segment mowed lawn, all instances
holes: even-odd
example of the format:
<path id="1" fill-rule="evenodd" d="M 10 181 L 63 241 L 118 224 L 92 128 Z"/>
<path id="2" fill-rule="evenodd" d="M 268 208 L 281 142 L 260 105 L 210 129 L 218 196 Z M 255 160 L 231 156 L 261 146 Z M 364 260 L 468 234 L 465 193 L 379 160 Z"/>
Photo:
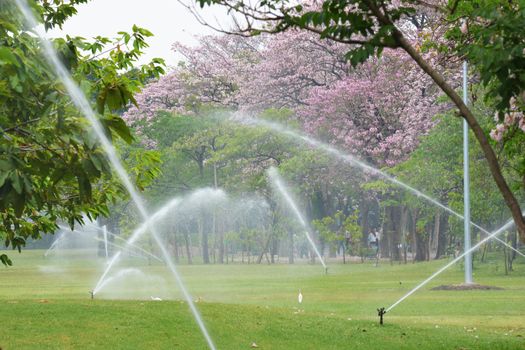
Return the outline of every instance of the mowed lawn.
<path id="1" fill-rule="evenodd" d="M 444 264 L 447 260 L 404 265 L 383 263 L 376 268 L 371 262 L 346 264 L 330 263 L 328 276 L 320 265 L 296 264 L 259 265 L 245 264 L 180 266 L 179 270 L 187 285 L 218 349 L 251 349 L 253 344 L 260 349 L 525 349 L 525 258 L 518 258 L 510 275 L 505 276 L 501 253 L 482 264 L 475 260 L 474 278 L 477 283 L 505 288 L 501 290 L 473 291 L 431 291 L 433 286 L 462 282 L 463 272 L 460 265 L 455 266 L 397 306 L 385 316 L 385 326 L 379 326 L 376 308 L 389 306 Z M 20 349 L 207 349 L 206 344 L 172 277 L 163 265 L 134 260 L 123 261 L 109 276 L 114 278 L 91 301 L 89 293 L 94 287 L 103 269 L 104 260 L 99 258 L 86 259 L 72 251 L 68 254 L 44 258 L 43 251 L 26 251 L 21 254 L 11 252 L 15 266 L 0 269 L 0 346 L 3 350 Z M 296 300 L 300 289 L 304 297 L 302 305 Z M 152 301 L 159 296 L 163 301 Z"/>

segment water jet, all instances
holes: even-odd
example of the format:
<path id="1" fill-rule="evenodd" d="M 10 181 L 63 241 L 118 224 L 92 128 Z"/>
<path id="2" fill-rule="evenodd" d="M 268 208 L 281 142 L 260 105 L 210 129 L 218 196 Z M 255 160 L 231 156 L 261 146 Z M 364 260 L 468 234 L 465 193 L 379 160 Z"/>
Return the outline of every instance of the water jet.
<path id="1" fill-rule="evenodd" d="M 46 39 L 27 0 L 14 0 L 29 27 L 34 31 L 41 43 L 46 59 L 64 86 L 66 90 L 71 97 L 73 102 L 90 123 L 110 163 L 126 189 L 144 221 L 148 221 L 150 217 L 143 200 L 122 164 L 113 145 L 107 136 L 101 123 L 91 106 L 90 102 L 77 84 L 73 79 L 70 73 L 65 67 L 52 43 Z M 193 298 L 186 289 L 185 285 L 162 240 L 154 227 L 148 226 L 149 230 L 155 242 L 158 246 L 168 267 L 182 292 L 183 295 L 187 302 L 193 316 L 210 349 L 215 350 L 216 348 L 200 315 L 193 302 Z M 119 253 L 115 255 L 118 259 Z"/>
<path id="2" fill-rule="evenodd" d="M 284 181 L 279 174 L 277 168 L 272 167 L 267 171 L 270 179 L 274 185 L 293 212 L 301 225 L 304 231 L 303 231 L 310 245 L 319 259 L 325 271 L 325 274 L 327 274 L 328 269 L 322 256 L 317 247 L 310 234 L 311 230 L 304 217 L 288 190 L 286 185 Z"/>

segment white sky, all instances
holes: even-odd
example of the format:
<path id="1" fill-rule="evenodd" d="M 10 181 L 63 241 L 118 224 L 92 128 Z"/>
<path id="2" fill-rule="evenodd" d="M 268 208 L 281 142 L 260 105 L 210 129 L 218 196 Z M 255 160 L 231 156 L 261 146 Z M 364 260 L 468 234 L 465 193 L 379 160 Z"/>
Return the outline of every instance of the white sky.
<path id="1" fill-rule="evenodd" d="M 144 63 L 155 57 L 160 57 L 165 59 L 168 66 L 173 66 L 180 60 L 171 49 L 172 44 L 177 41 L 190 45 L 196 43 L 195 36 L 215 33 L 212 29 L 201 25 L 188 10 L 176 0 L 92 0 L 87 4 L 77 6 L 78 14 L 69 19 L 63 27 L 63 34 L 88 38 L 99 35 L 111 38 L 117 36 L 118 31 L 130 31 L 133 24 L 150 30 L 155 36 L 147 39 L 149 45 L 140 63 Z M 213 24 L 220 22 L 225 29 L 230 21 L 224 9 L 214 5 L 199 12 L 209 22 Z M 51 31 L 50 36 L 58 36 L 62 34 L 59 30 Z M 195 0 L 185 0 L 190 2 Z"/>

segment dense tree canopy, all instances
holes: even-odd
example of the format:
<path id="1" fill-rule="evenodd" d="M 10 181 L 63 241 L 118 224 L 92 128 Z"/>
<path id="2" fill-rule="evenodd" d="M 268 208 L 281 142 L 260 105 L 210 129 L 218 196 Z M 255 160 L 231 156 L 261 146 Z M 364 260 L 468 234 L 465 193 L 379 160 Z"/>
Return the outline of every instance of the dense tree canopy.
<path id="1" fill-rule="evenodd" d="M 100 215 L 109 215 L 108 207 L 121 193 L 118 185 L 111 180 L 111 169 L 96 139 L 81 114 L 73 105 L 63 86 L 58 81 L 47 64 L 41 50 L 41 44 L 28 27 L 12 0 L 0 3 L 0 118 L 1 131 L 0 146 L 0 210 L 1 220 L 0 233 L 8 247 L 21 249 L 28 237 L 38 238 L 43 233 L 54 232 L 59 221 L 73 225 L 75 221 L 81 222 L 83 215 L 94 218 Z M 133 65 L 146 45 L 145 38 L 152 35 L 149 31 L 135 26 L 130 33 L 121 32 L 116 39 L 97 37 L 90 41 L 77 37 L 69 37 L 53 40 L 63 62 L 87 95 L 91 96 L 100 118 L 109 136 L 130 142 L 132 138 L 128 128 L 117 113 L 129 103 L 135 102 L 133 94 L 137 92 L 142 82 L 163 72 L 161 60 L 155 60 L 150 64 L 134 69 Z M 76 13 L 75 6 L 86 0 L 71 1 L 40 1 L 32 2 L 33 9 L 38 13 L 47 29 L 62 25 L 65 20 Z M 2 254 L 2 262 L 9 263 L 7 256 Z"/>
<path id="2" fill-rule="evenodd" d="M 248 115 L 304 132 L 407 182 L 457 211 L 462 211 L 461 145 L 460 124 L 452 108 L 454 103 L 471 123 L 482 147 L 472 144 L 473 220 L 489 229 L 505 221 L 505 209 L 497 187 L 486 177 L 499 171 L 514 200 L 521 200 L 524 183 L 522 101 L 515 87 L 505 105 L 500 77 L 490 81 L 482 77 L 485 53 L 480 38 L 487 34 L 477 16 L 457 24 L 459 14 L 474 9 L 462 6 L 443 8 L 442 4 L 389 2 L 377 10 L 375 1 L 355 1 L 346 8 L 330 1 L 300 7 L 277 1 L 264 3 L 279 13 L 270 26 L 254 29 L 252 21 L 241 35 L 202 36 L 194 47 L 175 43 L 173 48 L 184 60 L 163 77 L 160 59 L 140 68 L 133 67 L 151 32 L 137 27 L 115 39 L 96 38 L 92 41 L 68 37 L 54 41 L 70 71 L 91 99 L 149 205 L 156 206 L 204 187 L 221 187 L 231 196 L 223 207 L 191 206 L 170 217 L 161 230 L 177 260 L 184 254 L 192 264 L 196 245 L 204 262 L 226 262 L 236 254 L 274 262 L 276 256 L 313 256 L 298 225 L 268 183 L 266 169 L 276 165 L 291 187 L 315 229 L 314 236 L 324 254 L 370 255 L 369 235 L 372 231 L 381 237 L 380 254 L 395 260 L 406 259 L 411 251 L 415 260 L 438 258 L 457 250 L 460 221 L 418 198 L 322 151 L 266 127 L 243 124 Z M 104 223 L 126 236 L 137 223 L 135 209 L 121 192 L 96 141 L 85 122 L 45 64 L 37 42 L 17 16 L 8 17 L 16 26 L 5 26 L 4 45 L 0 50 L 1 74 L 7 77 L 0 86 L 4 110 L 0 189 L 5 236 L 12 247 L 22 247 L 25 238 L 53 231 L 58 221 L 82 221 L 83 216 L 110 215 Z M 479 49 L 467 54 L 481 56 L 479 61 L 472 57 L 471 103 L 468 108 L 455 100 L 460 80 L 459 68 L 470 44 Z M 53 27 L 74 13 L 77 2 L 37 2 L 35 7 Z M 482 158 L 497 150 L 498 162 L 487 167 Z M 507 57 L 512 57 L 520 47 L 512 35 L 501 42 L 515 45 Z M 254 7 L 247 17 L 254 17 L 262 8 Z M 519 61 L 509 65 L 519 74 Z M 249 11 L 242 3 L 233 10 Z M 489 34 L 483 43 L 496 40 Z"/>
<path id="3" fill-rule="evenodd" d="M 482 149 L 492 175 L 525 242 L 525 220 L 515 195 L 504 176 L 495 151 L 480 123 L 479 119 L 463 101 L 447 78 L 446 74 L 435 65 L 435 60 L 425 57 L 420 48 L 435 48 L 437 54 L 445 53 L 456 62 L 466 58 L 474 63 L 475 70 L 488 90 L 497 108 L 497 116 L 502 119 L 507 115 L 515 115 L 523 110 L 522 94 L 525 87 L 523 83 L 523 32 L 519 29 L 522 22 L 524 4 L 521 0 L 516 2 L 485 0 L 464 2 L 455 0 L 417 1 L 380 0 L 314 1 L 299 4 L 283 0 L 250 2 L 223 0 L 198 0 L 201 6 L 219 4 L 240 15 L 245 21 L 244 26 L 238 22 L 237 35 L 258 35 L 262 32 L 279 33 L 295 28 L 319 34 L 320 38 L 333 40 L 347 45 L 347 57 L 354 66 L 373 56 L 380 56 L 386 48 L 402 49 L 439 87 L 449 97 L 472 130 Z M 428 25 L 429 18 L 440 28 L 436 32 L 450 41 L 440 39 L 436 40 L 429 34 L 421 40 L 412 36 L 413 32 L 408 28 Z M 508 117 L 506 124 L 519 125 L 519 118 Z M 504 131 L 500 125 L 500 133 Z"/>

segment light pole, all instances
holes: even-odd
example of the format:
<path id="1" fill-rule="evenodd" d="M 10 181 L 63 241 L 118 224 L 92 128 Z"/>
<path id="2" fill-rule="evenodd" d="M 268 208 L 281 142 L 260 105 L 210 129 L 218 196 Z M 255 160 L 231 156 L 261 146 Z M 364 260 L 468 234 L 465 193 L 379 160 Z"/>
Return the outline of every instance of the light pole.
<path id="1" fill-rule="evenodd" d="M 471 229 L 470 220 L 470 193 L 469 189 L 470 185 L 469 170 L 469 145 L 468 136 L 469 128 L 466 119 L 463 119 L 463 144 L 464 178 L 464 251 L 470 250 L 471 246 L 471 238 L 470 227 Z M 472 273 L 472 253 L 465 254 L 464 264 L 465 268 L 465 284 L 473 284 Z M 468 103 L 467 88 L 467 62 L 463 61 L 463 102 L 467 105 Z"/>

